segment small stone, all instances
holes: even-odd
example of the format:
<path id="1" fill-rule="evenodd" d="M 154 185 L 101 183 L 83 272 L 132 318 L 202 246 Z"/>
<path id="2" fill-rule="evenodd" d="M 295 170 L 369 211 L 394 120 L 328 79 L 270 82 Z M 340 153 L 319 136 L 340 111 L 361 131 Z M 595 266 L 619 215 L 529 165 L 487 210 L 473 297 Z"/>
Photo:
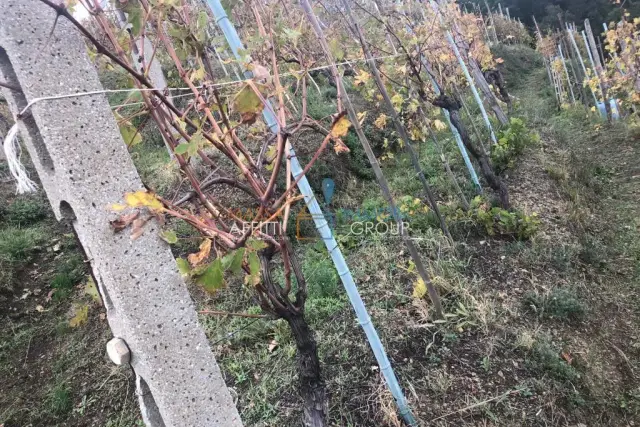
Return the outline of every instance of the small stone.
<path id="1" fill-rule="evenodd" d="M 109 357 L 116 365 L 120 365 L 124 364 L 129 363 L 130 359 L 130 351 L 126 343 L 123 339 L 119 338 L 112 338 L 107 344 L 107 352 Z"/>

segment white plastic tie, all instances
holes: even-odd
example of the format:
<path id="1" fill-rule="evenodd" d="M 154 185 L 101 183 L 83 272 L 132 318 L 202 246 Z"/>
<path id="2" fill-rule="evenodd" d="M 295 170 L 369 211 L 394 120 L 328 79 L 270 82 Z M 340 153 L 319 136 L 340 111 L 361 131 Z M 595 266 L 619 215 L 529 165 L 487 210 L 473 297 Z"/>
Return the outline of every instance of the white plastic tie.
<path id="1" fill-rule="evenodd" d="M 20 160 L 22 151 L 17 137 L 18 129 L 18 125 L 16 122 L 10 129 L 4 141 L 3 146 L 4 152 L 6 157 L 10 172 L 17 184 L 16 189 L 17 194 L 22 194 L 37 191 L 37 184 L 30 179 L 26 170 Z"/>

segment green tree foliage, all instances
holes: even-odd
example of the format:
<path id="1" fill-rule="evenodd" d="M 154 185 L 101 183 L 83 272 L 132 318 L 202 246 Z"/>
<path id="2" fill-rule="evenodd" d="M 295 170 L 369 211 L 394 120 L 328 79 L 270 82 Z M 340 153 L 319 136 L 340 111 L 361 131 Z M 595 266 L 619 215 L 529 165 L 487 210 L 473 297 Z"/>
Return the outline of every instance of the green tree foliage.
<path id="1" fill-rule="evenodd" d="M 579 25 L 584 19 L 588 19 L 599 28 L 601 23 L 619 20 L 623 13 L 620 4 L 607 0 L 542 0 L 538 1 L 522 0 L 487 0 L 492 10 L 497 11 L 499 2 L 504 9 L 508 7 L 511 18 L 518 18 L 528 26 L 533 27 L 533 16 L 535 16 L 542 28 L 559 28 L 558 14 L 561 14 L 563 21 L 574 22 Z M 623 7 L 634 16 L 640 16 L 640 2 L 635 2 L 626 1 Z M 470 0 L 462 0 L 461 4 L 466 4 L 472 9 L 474 4 L 483 3 Z"/>

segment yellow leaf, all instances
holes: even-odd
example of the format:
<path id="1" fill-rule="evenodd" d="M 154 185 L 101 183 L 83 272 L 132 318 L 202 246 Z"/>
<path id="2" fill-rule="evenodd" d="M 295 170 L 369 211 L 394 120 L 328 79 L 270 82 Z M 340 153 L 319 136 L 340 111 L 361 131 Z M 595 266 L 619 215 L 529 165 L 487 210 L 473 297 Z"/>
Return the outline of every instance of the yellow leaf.
<path id="1" fill-rule="evenodd" d="M 212 241 L 209 239 L 205 239 L 201 244 L 199 248 L 199 252 L 188 255 L 188 261 L 192 266 L 196 266 L 202 262 L 209 256 L 211 248 Z"/>
<path id="2" fill-rule="evenodd" d="M 199 69 L 193 70 L 189 78 L 191 82 L 204 80 L 205 76 L 205 70 L 202 66 Z"/>
<path id="3" fill-rule="evenodd" d="M 363 112 L 357 113 L 358 121 L 361 127 L 364 122 L 368 113 L 366 110 L 365 112 Z"/>
<path id="4" fill-rule="evenodd" d="M 255 115 L 259 113 L 265 108 L 260 98 L 249 84 L 247 84 L 234 96 L 232 103 L 234 110 L 242 115 Z"/>
<path id="5" fill-rule="evenodd" d="M 131 207 L 146 207 L 152 210 L 159 211 L 165 210 L 162 204 L 153 193 L 150 193 L 145 190 L 140 190 L 133 193 L 129 193 L 125 194 L 125 202 Z"/>
<path id="6" fill-rule="evenodd" d="M 359 86 L 360 84 L 364 84 L 363 85 L 367 83 L 371 76 L 371 74 L 363 70 L 356 75 L 354 82 L 355 86 Z"/>
<path id="7" fill-rule="evenodd" d="M 387 120 L 387 116 L 385 114 L 381 114 L 375 121 L 374 124 L 378 129 L 382 129 L 386 127 Z"/>
<path id="8" fill-rule="evenodd" d="M 400 94 L 396 93 L 391 99 L 392 102 L 396 110 L 398 110 L 400 109 L 402 105 L 404 100 L 402 96 Z"/>
<path id="9" fill-rule="evenodd" d="M 88 305 L 74 304 L 74 315 L 69 321 L 69 327 L 75 328 L 87 322 L 88 316 L 88 309 L 89 309 Z"/>
<path id="10" fill-rule="evenodd" d="M 114 204 L 112 205 L 111 206 L 111 210 L 116 211 L 121 211 L 127 208 L 127 206 L 126 205 L 118 204 Z"/>
<path id="11" fill-rule="evenodd" d="M 446 125 L 441 121 L 437 119 L 433 121 L 433 125 L 436 130 L 440 131 L 446 129 Z"/>
<path id="12" fill-rule="evenodd" d="M 418 280 L 414 282 L 414 284 L 413 297 L 418 299 L 423 298 L 426 294 L 427 292 L 427 288 L 425 283 L 422 278 L 418 278 Z"/>
<path id="13" fill-rule="evenodd" d="M 94 302 L 99 303 L 101 302 L 101 298 L 99 292 L 95 283 L 92 277 L 88 275 L 87 281 L 84 287 L 84 292 L 91 297 Z"/>
<path id="14" fill-rule="evenodd" d="M 334 138 L 339 138 L 347 135 L 350 125 L 351 127 L 351 122 L 345 117 L 347 116 L 342 116 L 333 126 L 331 130 L 331 136 Z"/>

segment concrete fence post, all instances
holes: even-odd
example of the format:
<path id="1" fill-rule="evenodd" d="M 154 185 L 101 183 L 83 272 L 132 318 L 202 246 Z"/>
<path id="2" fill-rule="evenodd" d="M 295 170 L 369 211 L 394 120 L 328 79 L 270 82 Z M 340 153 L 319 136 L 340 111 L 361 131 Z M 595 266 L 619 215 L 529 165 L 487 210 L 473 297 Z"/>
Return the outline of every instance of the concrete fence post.
<path id="1" fill-rule="evenodd" d="M 153 220 L 147 224 L 144 234 L 136 240 L 131 240 L 128 232 L 114 233 L 108 224 L 116 215 L 108 207 L 120 201 L 125 193 L 142 189 L 142 184 L 121 136 L 104 94 L 36 102 L 18 121 L 20 132 L 57 218 L 71 221 L 88 258 L 107 312 L 107 318 L 114 336 L 123 340 L 130 351 L 130 357 L 121 345 L 109 352 L 125 363 L 130 363 L 136 374 L 139 398 L 144 419 L 148 426 L 197 426 L 240 427 L 242 423 L 202 328 L 199 324 L 194 306 L 168 246 L 158 236 L 158 224 Z M 96 70 L 87 55 L 84 41 L 70 23 L 61 18 L 50 38 L 49 33 L 56 16 L 54 11 L 36 0 L 0 0 L 0 80 L 19 87 L 20 92 L 2 89 L 14 116 L 31 101 L 40 97 L 102 90 Z"/>

